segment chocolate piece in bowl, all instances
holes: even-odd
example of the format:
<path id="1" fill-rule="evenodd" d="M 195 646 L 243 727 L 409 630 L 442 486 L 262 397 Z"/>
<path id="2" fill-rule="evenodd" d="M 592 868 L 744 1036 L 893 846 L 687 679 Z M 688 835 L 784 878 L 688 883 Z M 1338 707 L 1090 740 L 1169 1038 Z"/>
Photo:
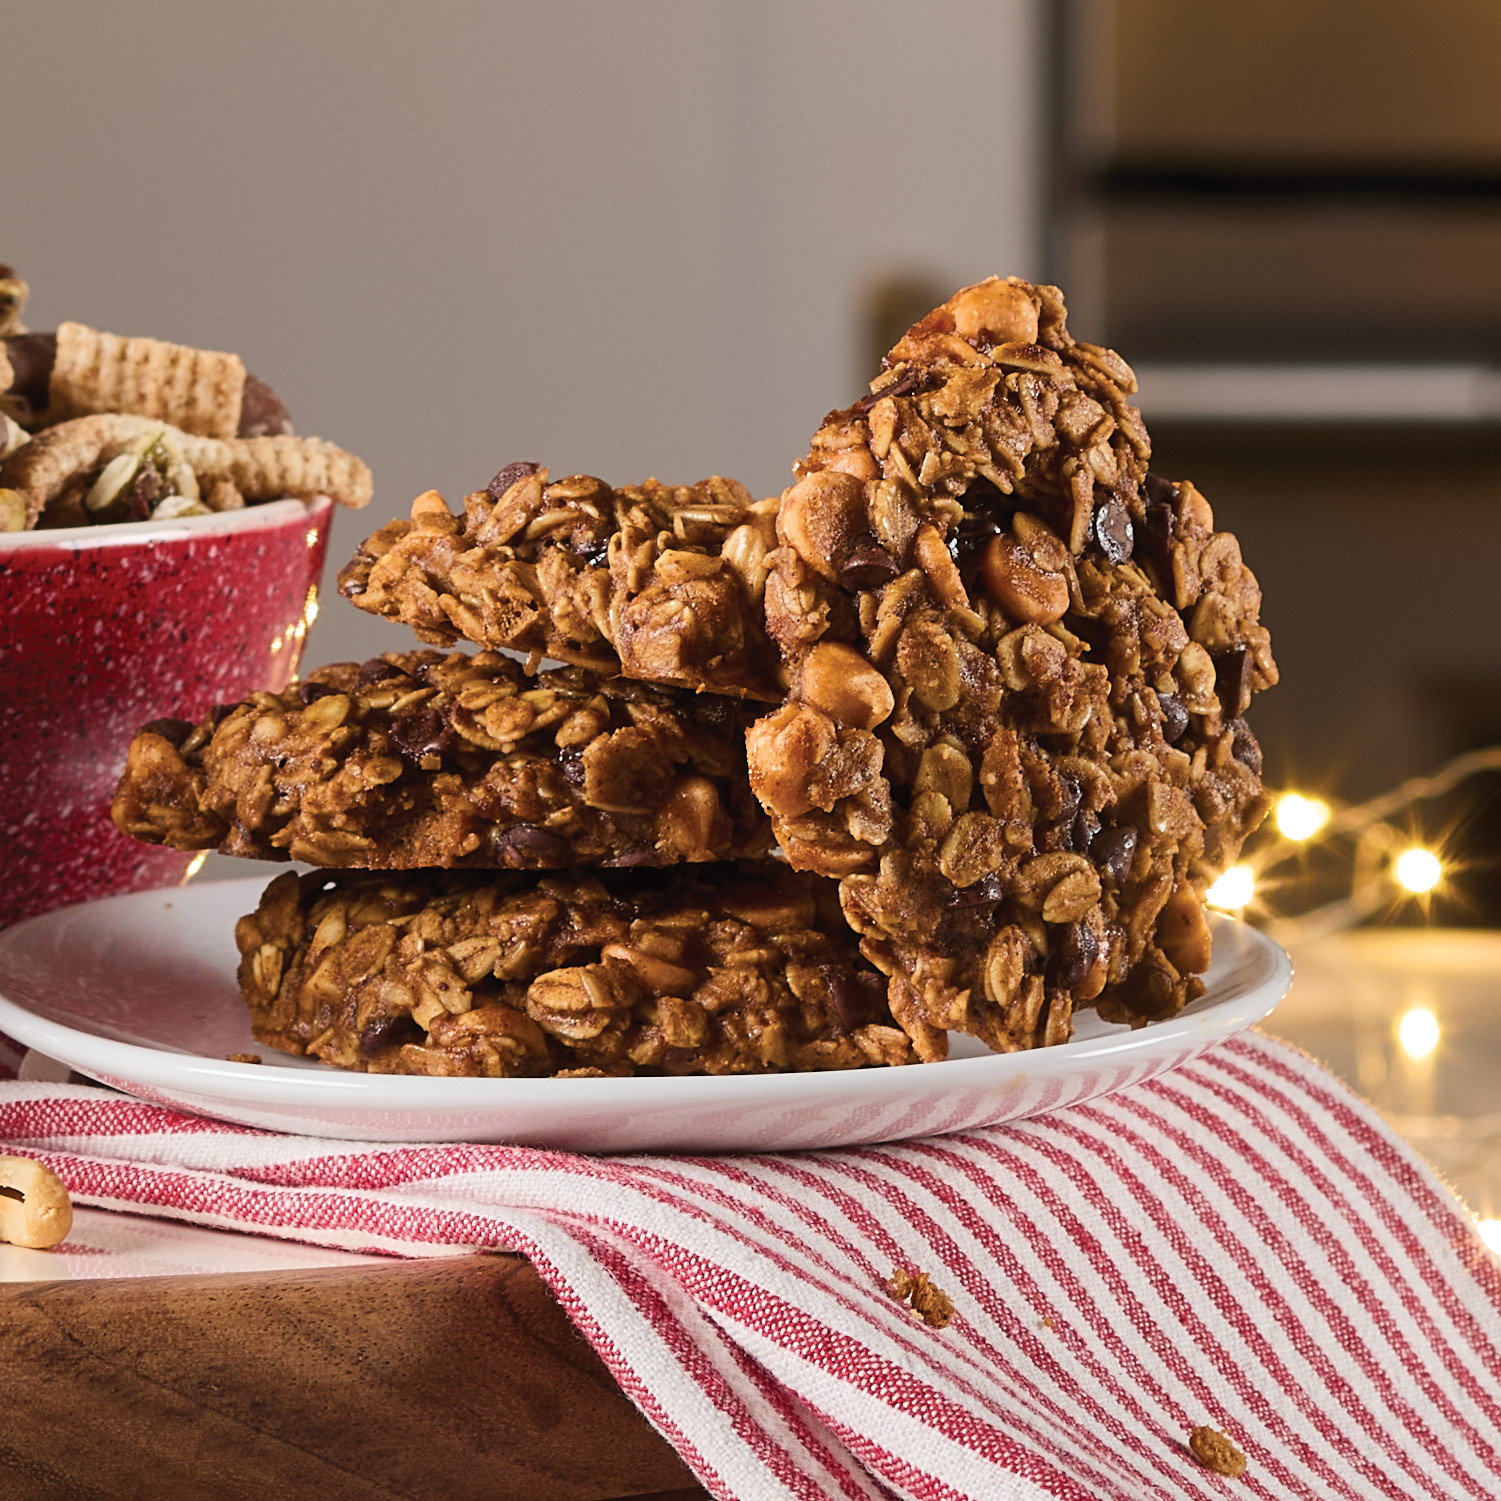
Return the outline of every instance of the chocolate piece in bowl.
<path id="1" fill-rule="evenodd" d="M 1210 947 L 1202 894 L 1266 811 L 1254 739 L 1241 717 L 1253 693 L 1277 681 L 1255 579 L 1195 488 L 1148 475 L 1148 434 L 1131 402 L 1135 377 L 1116 353 L 1072 339 L 1057 289 L 995 278 L 958 293 L 900 339 L 866 398 L 826 419 L 782 498 L 764 595 L 767 631 L 782 652 L 791 684 L 787 702 L 749 731 L 750 777 L 793 866 L 840 878 L 844 909 L 868 956 L 891 977 L 891 1008 L 925 1058 L 944 1055 L 947 1031 L 970 1032 L 1001 1051 L 1066 1040 L 1074 1007 L 1093 1004 L 1109 1019 L 1137 1023 L 1171 1015 L 1201 991 Z"/>
<path id="2" fill-rule="evenodd" d="M 776 545 L 774 500 L 757 502 L 735 481 L 716 476 L 690 486 L 642 485 L 616 488 L 588 475 L 550 481 L 546 468 L 518 462 L 500 471 L 486 489 L 467 496 L 463 516 L 455 516 L 435 490 L 417 498 L 409 518 L 394 520 L 366 541 L 340 575 L 339 589 L 356 607 L 412 627 L 423 641 L 447 646 L 462 638 L 489 648 L 514 650 L 657 683 L 775 702 L 784 697 L 780 657 L 765 636 L 761 601 L 768 555 Z"/>
<path id="3" fill-rule="evenodd" d="M 887 1013 L 884 980 L 862 960 L 848 934 L 830 936 L 816 926 L 815 882 L 776 863 L 740 867 L 490 876 L 424 871 L 377 876 L 338 872 L 280 876 L 237 927 L 241 985 L 257 1040 L 285 1051 L 368 1072 L 482 1077 L 765 1073 L 899 1064 L 914 1061 L 908 1039 Z"/>
<path id="4" fill-rule="evenodd" d="M 766 852 L 770 829 L 748 786 L 744 756 L 745 709 L 732 699 L 679 693 L 569 667 L 531 677 L 510 656 L 426 651 L 324 666 L 282 693 L 263 692 L 215 711 L 197 724 L 164 719 L 145 726 L 132 742 L 112 810 L 116 826 L 139 840 L 263 859 L 293 859 L 322 866 L 394 870 L 424 867 L 542 868 L 655 865 L 711 861 Z"/>

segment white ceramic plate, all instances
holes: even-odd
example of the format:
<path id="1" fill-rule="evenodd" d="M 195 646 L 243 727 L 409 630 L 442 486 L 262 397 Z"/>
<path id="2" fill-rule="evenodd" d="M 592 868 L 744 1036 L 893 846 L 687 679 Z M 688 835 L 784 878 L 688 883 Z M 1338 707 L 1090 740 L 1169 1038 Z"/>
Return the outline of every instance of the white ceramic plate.
<path id="1" fill-rule="evenodd" d="M 755 1076 L 487 1080 L 368 1075 L 295 1059 L 254 1044 L 235 980 L 234 921 L 255 908 L 266 881 L 260 876 L 114 897 L 32 918 L 0 934 L 0 1031 L 117 1090 L 184 1110 L 272 1130 L 353 1140 L 507 1142 L 582 1151 L 770 1151 L 894 1140 L 994 1124 L 1051 1111 L 1157 1075 L 1262 1019 L 1287 992 L 1292 968 L 1283 950 L 1252 928 L 1216 917 L 1208 993 L 1177 1017 L 1132 1031 L 1084 1012 L 1068 1045 L 997 1056 L 968 1039 L 955 1038 L 954 1056 L 942 1063 L 891 1069 Z M 257 1065 L 225 1061 L 225 1054 L 254 1051 L 266 1061 Z"/>

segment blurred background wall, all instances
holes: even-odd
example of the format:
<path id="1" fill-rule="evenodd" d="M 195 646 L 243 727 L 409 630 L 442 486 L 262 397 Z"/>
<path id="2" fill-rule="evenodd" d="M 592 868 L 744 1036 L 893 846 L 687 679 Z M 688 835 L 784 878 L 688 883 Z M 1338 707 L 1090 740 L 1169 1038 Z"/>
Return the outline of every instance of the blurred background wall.
<path id="1" fill-rule="evenodd" d="M 374 507 L 336 524 L 333 563 L 429 486 L 456 500 L 517 457 L 624 482 L 728 473 L 773 494 L 825 411 L 859 395 L 894 330 L 955 287 L 993 272 L 1047 277 L 1065 287 L 1079 336 L 1114 343 L 1138 368 L 1159 471 L 1200 484 L 1262 580 L 1284 683 L 1255 706 L 1272 781 L 1357 798 L 1501 734 L 1501 474 L 1501 89 L 1501 10 L 1490 0 L 1277 0 L 1236 8 L 1182 0 L 794 0 L 436 0 L 421 8 L 378 0 L 266 0 L 261 4 L 58 1 L 6 11 L 0 254 L 32 281 L 31 327 L 69 319 L 237 351 L 284 395 L 299 425 L 361 452 L 377 474 Z M 327 592 L 306 660 L 314 663 L 407 645 Z M 1456 812 L 1478 846 L 1501 846 L 1493 798 Z"/>
<path id="2" fill-rule="evenodd" d="M 366 534 L 432 486 L 456 501 L 515 458 L 625 483 L 733 474 L 761 495 L 779 492 L 824 414 L 865 392 L 870 322 L 914 281 L 937 296 L 989 273 L 1041 274 L 1039 16 L 1030 0 L 936 0 L 919 8 L 893 0 L 430 0 L 263 0 L 252 7 L 209 0 L 58 1 L 7 10 L 0 255 L 31 281 L 30 327 L 66 319 L 234 351 L 283 395 L 299 428 L 351 447 L 373 466 L 378 494 L 369 512 L 339 518 L 332 543 L 336 567 Z M 327 590 L 305 663 L 407 648 L 407 632 L 373 623 Z"/>

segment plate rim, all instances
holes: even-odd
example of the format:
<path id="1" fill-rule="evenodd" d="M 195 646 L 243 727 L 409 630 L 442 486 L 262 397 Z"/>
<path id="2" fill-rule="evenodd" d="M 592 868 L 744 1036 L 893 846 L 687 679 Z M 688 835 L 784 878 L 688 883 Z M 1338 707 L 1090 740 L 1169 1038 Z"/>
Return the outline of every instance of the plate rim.
<path id="1" fill-rule="evenodd" d="M 714 1103 L 705 1095 L 718 1095 L 727 1102 L 752 1090 L 761 1103 L 808 1094 L 808 1073 L 504 1079 L 371 1074 L 316 1064 L 306 1067 L 240 1063 L 205 1055 L 117 1040 L 38 1015 L 0 990 L 0 1031 L 92 1078 L 107 1074 L 111 1087 L 130 1093 L 130 1086 L 191 1092 L 208 1088 L 233 1105 L 391 1111 L 537 1109 L 554 1102 L 558 1091 L 574 1091 L 568 1107 L 616 1108 L 639 1103 L 648 1091 L 659 1108 Z M 822 1094 L 904 1093 L 916 1083 L 912 1070 L 942 1069 L 933 1079 L 956 1087 L 1008 1083 L 1033 1072 L 1047 1074 L 1202 1041 L 1198 1052 L 1262 1020 L 1281 1002 L 1292 982 L 1292 961 L 1284 949 L 1259 929 L 1222 914 L 1210 914 L 1216 946 L 1226 937 L 1250 952 L 1255 973 L 1223 998 L 1204 998 L 1169 1019 L 1046 1048 L 945 1059 L 936 1064 L 814 1072 Z M 4 969 L 37 935 L 90 909 L 156 902 L 170 896 L 190 904 L 216 899 L 227 906 L 238 891 L 262 891 L 267 877 L 257 875 L 113 895 L 25 919 L 0 933 L 0 986 L 5 983 Z M 113 1064 L 98 1063 L 93 1044 L 105 1048 Z M 1238 1003 L 1254 1015 L 1224 1014 Z"/>

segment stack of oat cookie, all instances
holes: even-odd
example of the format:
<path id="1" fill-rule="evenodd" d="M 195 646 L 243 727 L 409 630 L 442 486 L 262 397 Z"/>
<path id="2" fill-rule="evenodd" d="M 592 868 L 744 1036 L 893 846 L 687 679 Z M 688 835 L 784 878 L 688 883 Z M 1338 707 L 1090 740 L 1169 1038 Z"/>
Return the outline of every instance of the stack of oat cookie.
<path id="1" fill-rule="evenodd" d="M 509 1075 L 810 1069 L 941 1059 L 953 1030 L 1007 1051 L 1066 1040 L 1077 1007 L 1136 1024 L 1171 1015 L 1201 992 L 1210 947 L 1202 894 L 1265 812 L 1258 746 L 1243 717 L 1253 693 L 1277 679 L 1254 578 L 1194 487 L 1152 475 L 1131 372 L 1116 354 L 1071 338 L 1057 289 L 995 278 L 957 294 L 902 337 L 864 399 L 826 418 L 782 497 L 758 502 L 731 480 L 624 488 L 516 463 L 453 512 L 433 491 L 366 542 L 339 578 L 345 597 L 441 648 L 471 641 L 479 655 L 430 650 L 319 669 L 294 690 L 144 730 L 132 745 L 114 816 L 135 837 L 317 865 L 313 876 L 282 876 L 239 927 L 243 985 L 258 1038 L 346 1066 L 392 1072 Z"/>

